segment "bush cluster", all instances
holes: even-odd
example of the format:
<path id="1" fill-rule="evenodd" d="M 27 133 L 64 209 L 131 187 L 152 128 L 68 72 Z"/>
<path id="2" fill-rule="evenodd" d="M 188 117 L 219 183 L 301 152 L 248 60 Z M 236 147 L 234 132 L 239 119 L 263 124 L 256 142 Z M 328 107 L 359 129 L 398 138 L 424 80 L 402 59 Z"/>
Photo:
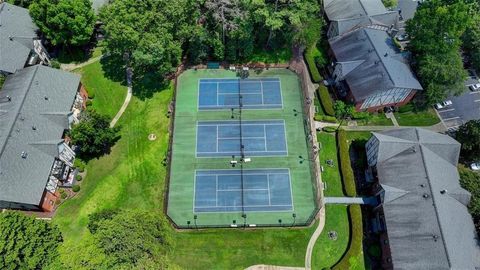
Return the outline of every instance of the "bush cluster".
<path id="1" fill-rule="evenodd" d="M 348 249 L 341 259 L 332 269 L 335 270 L 352 269 L 353 265 L 359 258 L 363 257 L 362 240 L 363 242 L 363 229 L 362 216 L 361 209 L 359 205 L 351 205 L 348 207 L 348 211 L 350 222 L 350 244 Z"/>
<path id="2" fill-rule="evenodd" d="M 347 133 L 343 130 L 339 130 L 337 133 L 337 141 L 339 154 L 340 164 L 340 169 L 342 177 L 345 195 L 347 196 L 354 197 L 356 196 L 356 188 L 353 171 L 351 167 L 351 163 L 349 153 L 349 145 L 347 139 Z"/>
<path id="3" fill-rule="evenodd" d="M 330 126 L 326 126 L 328 127 L 324 127 L 321 129 L 325 132 L 332 133 L 336 131 L 337 129 L 336 127 Z"/>
<path id="4" fill-rule="evenodd" d="M 321 54 L 320 53 L 317 48 L 315 44 L 306 49 L 304 54 L 307 65 L 308 66 L 312 81 L 317 83 L 321 81 L 323 79 L 318 70 L 315 59 L 317 55 Z"/>
<path id="5" fill-rule="evenodd" d="M 319 86 L 318 91 L 317 89 L 319 95 L 322 106 L 324 110 L 327 115 L 334 116 L 335 114 L 335 112 L 332 99 L 328 91 L 327 87 L 322 84 L 322 85 Z"/>
<path id="6" fill-rule="evenodd" d="M 326 115 L 315 115 L 314 119 L 317 121 L 321 121 L 325 122 L 336 123 L 337 121 L 337 119 L 335 117 Z"/>

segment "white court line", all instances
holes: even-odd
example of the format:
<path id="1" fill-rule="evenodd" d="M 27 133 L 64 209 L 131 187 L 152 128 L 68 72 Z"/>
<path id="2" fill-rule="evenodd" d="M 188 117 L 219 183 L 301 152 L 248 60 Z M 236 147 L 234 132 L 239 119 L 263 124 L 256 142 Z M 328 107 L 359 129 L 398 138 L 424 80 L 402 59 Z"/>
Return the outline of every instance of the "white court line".
<path id="1" fill-rule="evenodd" d="M 216 128 L 216 134 L 217 138 L 216 143 L 216 151 L 217 153 L 219 149 L 218 145 L 219 146 L 218 140 L 219 136 L 219 129 L 217 125 Z"/>
<path id="2" fill-rule="evenodd" d="M 245 151 L 245 153 L 278 153 L 283 153 L 287 151 L 285 150 L 277 150 L 273 151 L 273 150 L 271 151 Z M 223 151 L 221 152 L 197 152 L 200 154 L 219 154 L 226 153 L 237 152 L 235 151 Z M 267 157 L 272 157 L 270 156 L 264 156 Z"/>
<path id="3" fill-rule="evenodd" d="M 261 95 L 261 93 L 241 93 L 242 97 L 244 95 Z M 238 93 L 216 93 L 219 95 L 238 95 Z"/>
<path id="4" fill-rule="evenodd" d="M 281 172 L 275 173 L 276 172 L 270 173 L 272 172 L 264 173 L 255 173 L 255 171 L 262 170 L 264 169 L 251 169 L 249 170 L 254 172 L 245 173 L 242 175 L 255 176 L 263 176 L 268 174 L 271 175 L 290 175 L 286 172 L 282 173 Z M 214 173 L 208 174 L 210 173 L 202 173 L 202 174 L 198 176 L 215 176 L 213 175 L 222 176 L 239 176 L 242 174 L 228 174 Z M 212 171 L 217 171 L 215 170 L 207 170 L 203 169 L 205 170 L 196 170 L 199 171 L 209 172 Z M 221 170 L 229 171 L 232 169 L 222 169 Z M 266 171 L 270 171 L 272 170 L 268 170 Z"/>
<path id="5" fill-rule="evenodd" d="M 274 205 L 244 205 L 244 207 L 253 207 L 251 208 L 260 207 L 291 207 L 294 205 L 276 204 Z M 223 206 L 218 206 L 219 208 L 226 207 L 241 207 L 241 205 L 227 205 Z M 198 206 L 194 208 L 200 209 L 205 208 L 216 208 L 212 206 Z M 222 212 L 217 212 L 220 213 Z"/>
<path id="6" fill-rule="evenodd" d="M 457 116 L 457 117 L 446 118 L 442 120 L 447 121 L 452 120 L 460 118 L 460 117 Z"/>
<path id="7" fill-rule="evenodd" d="M 480 102 L 480 99 L 476 99 L 478 100 L 474 100 L 474 102 Z"/>
<path id="8" fill-rule="evenodd" d="M 268 151 L 267 146 L 266 129 L 265 124 L 263 129 L 264 133 L 264 139 L 265 137 L 264 141 L 264 145 L 265 151 Z"/>
<path id="9" fill-rule="evenodd" d="M 267 181 L 268 193 L 268 197 L 269 205 L 271 205 L 271 200 L 270 185 L 270 174 L 267 174 Z"/>
<path id="10" fill-rule="evenodd" d="M 249 126 L 279 126 L 282 124 L 280 123 L 263 124 L 249 123 L 244 123 L 246 124 L 242 124 L 242 126 L 248 125 Z M 239 126 L 239 124 L 207 124 L 206 124 L 201 123 L 196 125 L 200 126 Z M 248 121 L 247 119 L 246 121 Z"/>
<path id="11" fill-rule="evenodd" d="M 241 190 L 248 191 L 264 191 L 268 189 L 255 189 L 251 188 L 253 189 L 243 188 L 245 189 L 220 189 L 216 191 L 223 192 L 238 191 L 243 191 Z"/>
<path id="12" fill-rule="evenodd" d="M 447 112 L 456 110 L 453 108 L 449 109 L 439 111 L 437 110 L 439 113 Z"/>
<path id="13" fill-rule="evenodd" d="M 217 137 L 218 140 L 238 140 L 241 138 L 239 137 Z M 243 136 L 243 139 L 266 139 L 266 137 L 253 137 Z"/>
<path id="14" fill-rule="evenodd" d="M 260 81 L 261 91 L 261 97 L 262 105 L 264 105 L 264 94 L 263 83 L 264 82 Z"/>

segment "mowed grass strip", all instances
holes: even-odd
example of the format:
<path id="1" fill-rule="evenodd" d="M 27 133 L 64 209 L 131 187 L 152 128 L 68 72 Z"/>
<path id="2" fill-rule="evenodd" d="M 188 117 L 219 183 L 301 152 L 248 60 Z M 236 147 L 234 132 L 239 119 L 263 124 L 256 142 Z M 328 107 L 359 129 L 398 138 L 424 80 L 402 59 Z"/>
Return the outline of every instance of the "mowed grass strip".
<path id="1" fill-rule="evenodd" d="M 112 118 L 114 117 L 122 105 L 127 93 L 127 87 L 120 82 L 113 81 L 106 78 L 100 61 L 96 61 L 96 62 L 75 70 L 74 71 L 82 76 L 81 81 L 87 90 L 90 96 L 94 96 L 92 104 L 93 109 Z"/>

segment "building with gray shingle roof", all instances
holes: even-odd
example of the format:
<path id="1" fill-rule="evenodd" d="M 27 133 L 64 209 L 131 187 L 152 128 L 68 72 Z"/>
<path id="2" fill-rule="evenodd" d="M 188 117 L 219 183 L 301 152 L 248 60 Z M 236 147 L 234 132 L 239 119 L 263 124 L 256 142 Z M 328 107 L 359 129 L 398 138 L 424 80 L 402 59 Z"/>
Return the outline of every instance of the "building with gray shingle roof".
<path id="1" fill-rule="evenodd" d="M 372 173 L 378 181 L 377 192 L 381 202 L 380 206 L 375 210 L 377 227 L 381 232 L 383 269 L 475 269 L 480 266 L 480 251 L 474 225 L 467 208 L 471 194 L 460 186 L 457 168 L 461 145 L 451 137 L 420 128 L 407 128 L 390 130 L 373 134 L 372 138 L 366 144 L 368 163 Z"/>
<path id="2" fill-rule="evenodd" d="M 0 73 L 7 74 L 13 73 L 17 70 L 21 69 L 26 66 L 42 62 L 48 63 L 48 56 L 37 35 L 38 28 L 36 26 L 33 22 L 28 10 L 8 3 L 0 3 Z"/>
<path id="3" fill-rule="evenodd" d="M 396 26 L 398 19 L 398 12 L 394 11 L 388 11 L 380 0 L 325 0 L 323 1 L 325 13 L 330 23 L 327 35 L 330 38 L 340 35 L 361 27 L 367 26 L 385 30 Z"/>
<path id="4" fill-rule="evenodd" d="M 422 90 L 422 87 L 411 70 L 405 55 L 399 52 L 390 36 L 383 30 L 367 28 L 360 28 L 329 40 L 331 50 L 331 54 L 334 59 L 335 64 L 332 75 L 338 89 L 346 95 L 349 100 L 355 103 L 357 110 L 363 110 L 367 109 L 374 110 L 386 106 L 399 106 L 408 102 L 418 90 Z"/>
<path id="5" fill-rule="evenodd" d="M 22 69 L 13 74 L 8 76 L 0 92 L 0 208 L 14 208 L 36 210 L 53 208 L 53 197 L 60 182 L 68 178 L 75 154 L 64 141 L 63 137 L 65 132 L 76 119 L 76 115 L 83 105 L 83 99 L 79 93 L 81 87 L 80 79 L 78 75 L 40 65 L 36 65 Z"/>

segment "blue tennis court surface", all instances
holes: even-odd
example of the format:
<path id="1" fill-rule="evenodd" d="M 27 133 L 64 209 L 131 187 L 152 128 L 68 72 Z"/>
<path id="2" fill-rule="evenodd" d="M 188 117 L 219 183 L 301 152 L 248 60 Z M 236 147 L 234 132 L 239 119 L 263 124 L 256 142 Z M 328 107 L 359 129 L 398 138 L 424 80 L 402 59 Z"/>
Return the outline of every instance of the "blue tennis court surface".
<path id="1" fill-rule="evenodd" d="M 253 170 L 243 170 L 243 188 L 242 190 L 241 170 L 206 170 L 196 171 L 195 182 L 194 207 L 194 212 L 224 212 L 257 211 L 289 211 L 293 210 L 290 177 L 288 169 L 257 169 Z"/>
<path id="2" fill-rule="evenodd" d="M 196 152 L 197 157 L 213 157 L 240 156 L 240 125 L 239 121 L 201 121 L 197 123 L 197 148 Z M 255 121 L 242 121 L 242 140 L 244 148 L 244 152 L 245 156 L 284 156 L 288 154 L 287 149 L 285 133 L 285 124 L 283 120 L 273 120 Z"/>
<path id="3" fill-rule="evenodd" d="M 242 104 L 244 109 L 267 109 L 282 108 L 282 100 L 280 82 L 279 78 L 261 78 L 257 79 L 200 79 L 199 84 L 198 110 L 205 110 L 228 109 L 239 107 L 239 96 L 241 96 Z"/>

